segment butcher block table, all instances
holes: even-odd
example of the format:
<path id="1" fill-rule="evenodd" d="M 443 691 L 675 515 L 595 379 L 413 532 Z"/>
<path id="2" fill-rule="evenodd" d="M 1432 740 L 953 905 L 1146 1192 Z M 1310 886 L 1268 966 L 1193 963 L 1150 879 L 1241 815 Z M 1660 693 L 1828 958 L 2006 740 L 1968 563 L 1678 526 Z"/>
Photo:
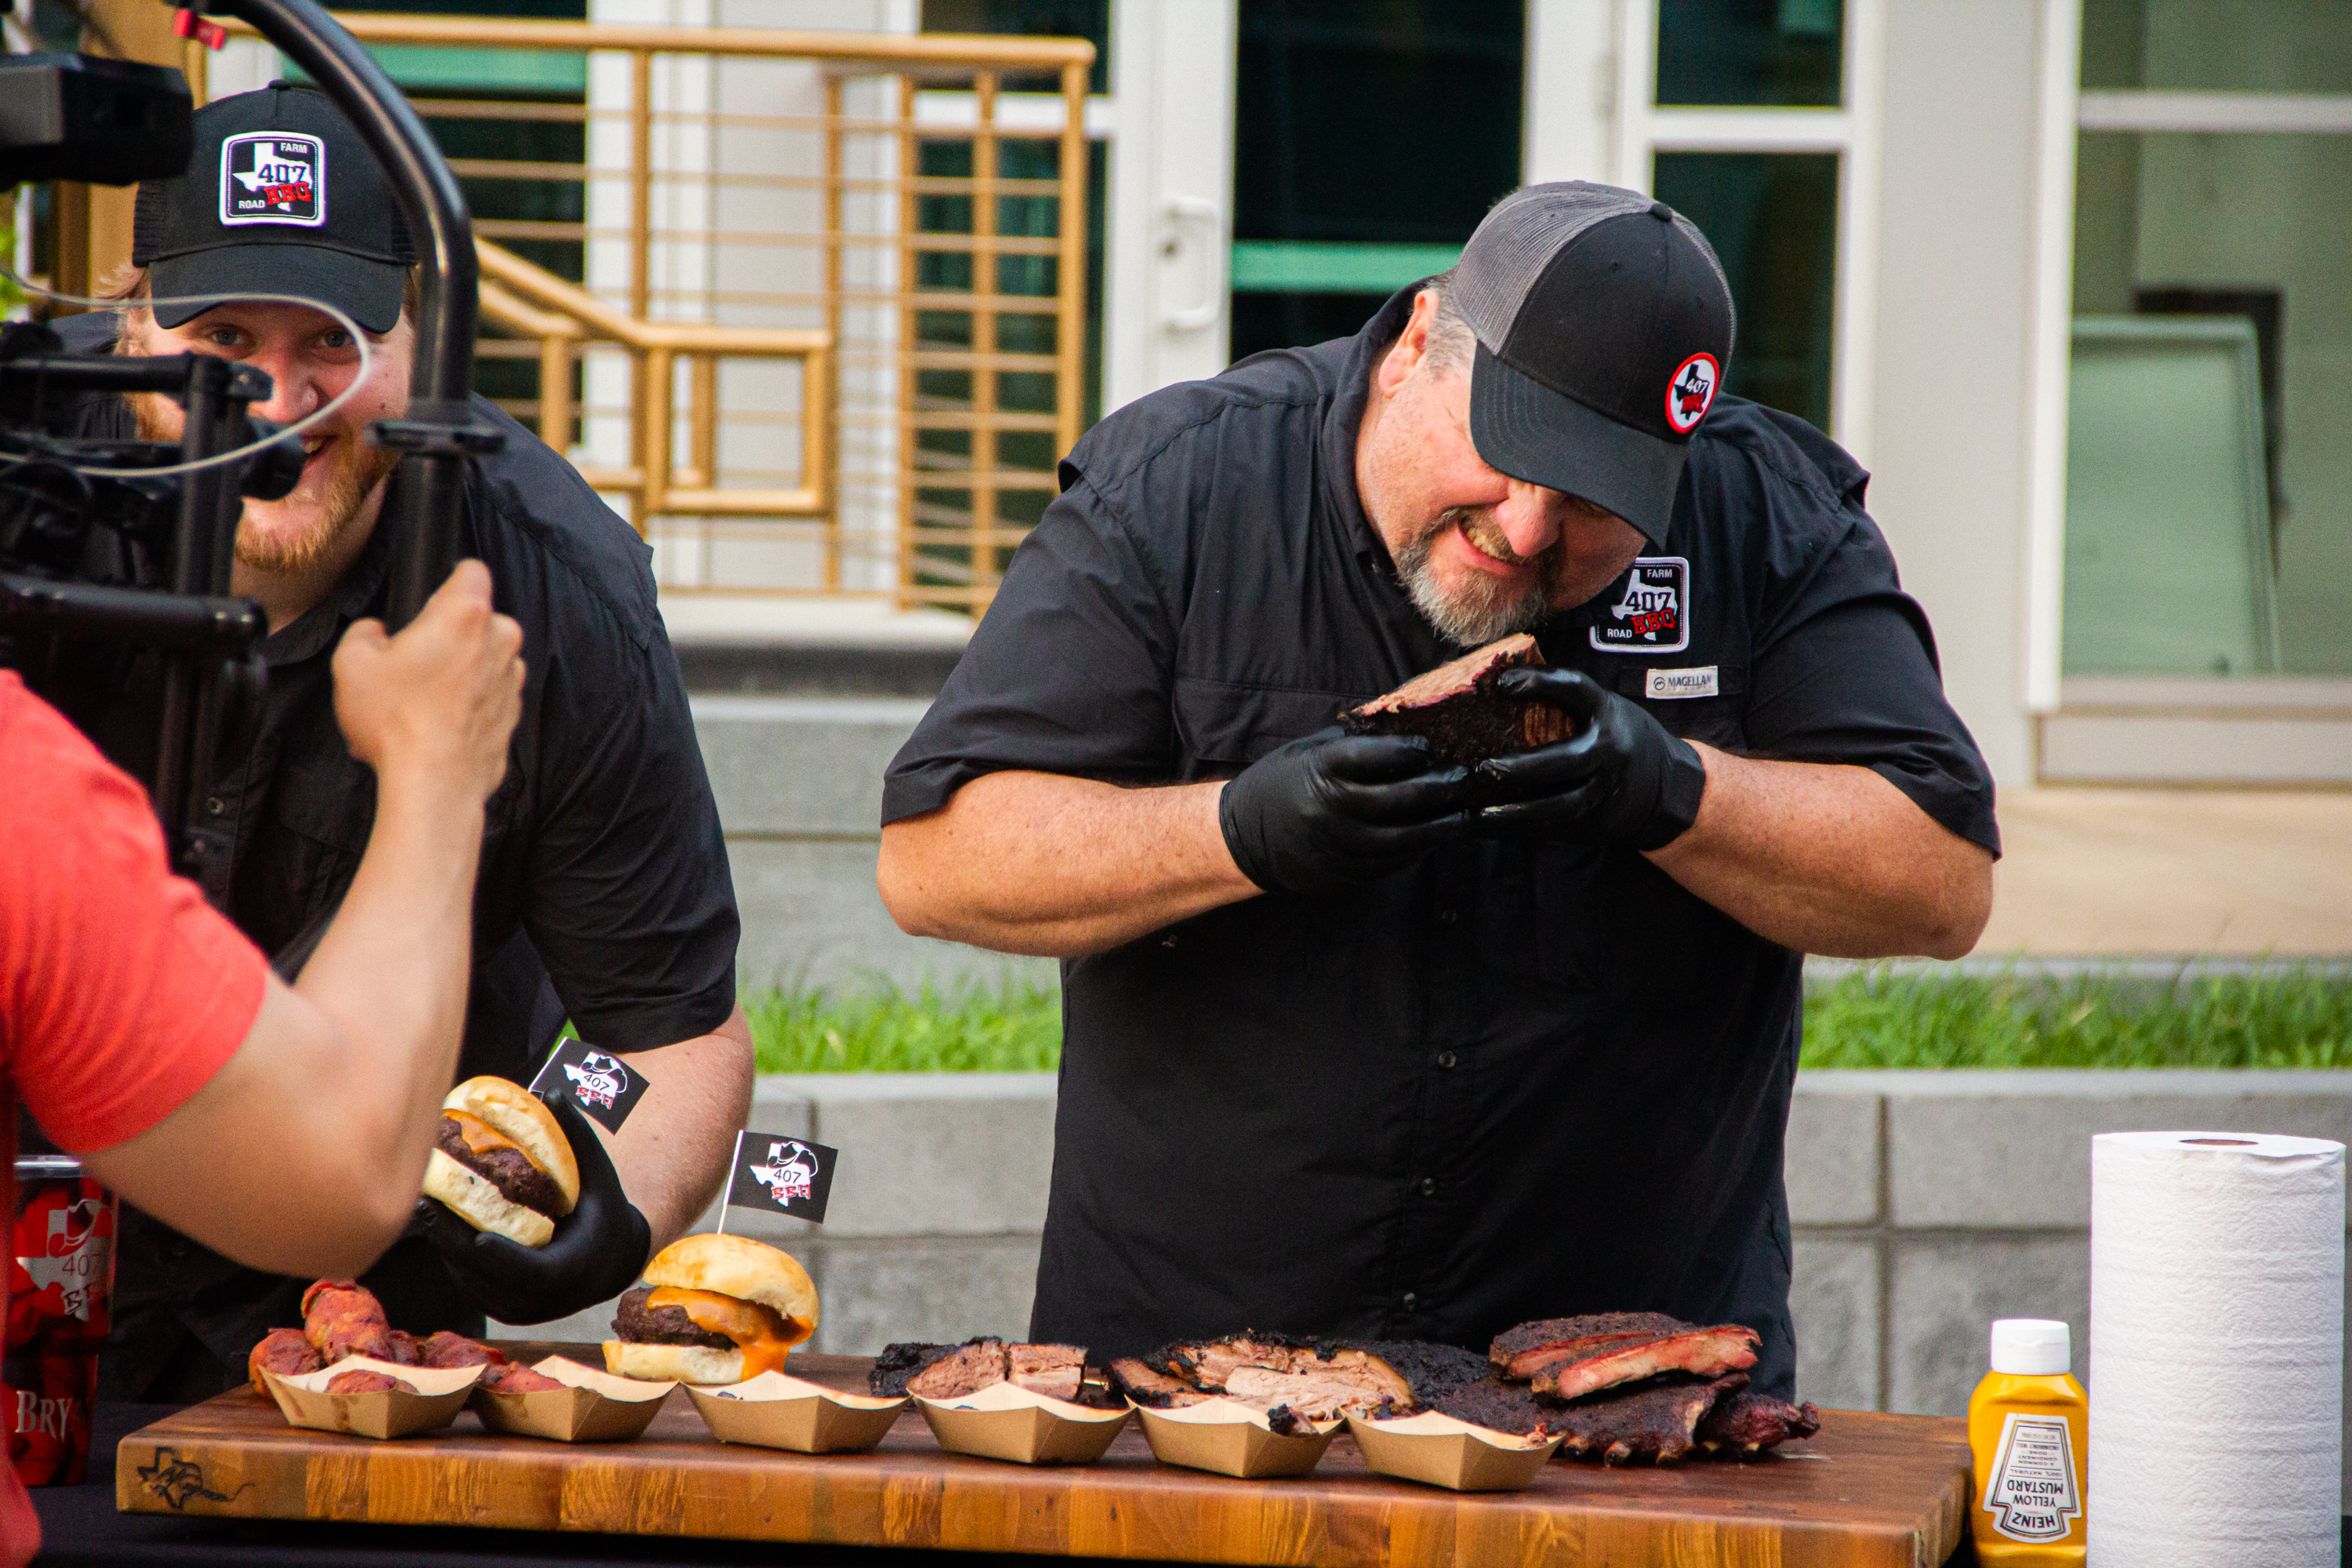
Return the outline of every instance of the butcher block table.
<path id="1" fill-rule="evenodd" d="M 1970 1466 L 1963 1421 L 1862 1413 L 1825 1412 L 1820 1435 L 1761 1462 L 1618 1469 L 1554 1461 L 1524 1493 L 1460 1494 L 1369 1473 L 1344 1432 L 1308 1477 L 1250 1482 L 1159 1465 L 1132 1424 L 1095 1466 L 1033 1468 L 944 1453 L 912 1407 L 872 1454 L 810 1456 L 717 1443 L 681 1388 L 637 1442 L 576 1446 L 488 1433 L 469 1411 L 446 1430 L 383 1442 L 289 1427 L 271 1401 L 241 1388 L 132 1432 L 116 1450 L 116 1500 L 122 1510 L 191 1516 L 583 1531 L 1238 1564 L 1346 1565 L 1768 1563 L 1782 1568 L 1910 1568 L 1946 1563 L 1963 1541 Z M 797 1375 L 862 1393 L 867 1358 L 794 1356 Z M 593 1363 L 588 1347 L 509 1346 L 530 1358 L 555 1348 Z"/>

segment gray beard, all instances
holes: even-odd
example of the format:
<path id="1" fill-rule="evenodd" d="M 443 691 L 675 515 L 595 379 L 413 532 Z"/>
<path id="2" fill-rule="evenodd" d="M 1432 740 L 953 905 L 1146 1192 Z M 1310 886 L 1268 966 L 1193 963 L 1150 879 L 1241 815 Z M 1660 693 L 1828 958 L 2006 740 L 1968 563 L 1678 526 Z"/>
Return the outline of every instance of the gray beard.
<path id="1" fill-rule="evenodd" d="M 1542 580 L 1514 595 L 1510 589 L 1479 577 L 1465 591 L 1449 598 L 1428 565 L 1437 538 L 1459 523 L 1458 514 L 1449 510 L 1418 538 L 1397 552 L 1395 563 L 1399 577 L 1416 607 L 1444 638 L 1465 647 L 1477 647 L 1531 627 L 1544 616 L 1548 606 L 1546 584 Z"/>

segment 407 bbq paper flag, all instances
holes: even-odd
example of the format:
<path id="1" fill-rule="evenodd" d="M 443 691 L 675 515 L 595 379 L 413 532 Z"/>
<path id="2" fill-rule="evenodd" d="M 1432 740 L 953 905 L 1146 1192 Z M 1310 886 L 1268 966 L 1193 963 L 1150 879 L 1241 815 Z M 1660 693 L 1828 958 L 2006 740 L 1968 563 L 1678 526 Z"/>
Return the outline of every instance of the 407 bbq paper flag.
<path id="1" fill-rule="evenodd" d="M 563 1039 L 529 1086 L 530 1093 L 548 1100 L 557 1090 L 566 1091 L 582 1110 L 612 1132 L 617 1132 L 649 1088 L 648 1080 L 613 1056 L 597 1050 L 580 1039 Z"/>
<path id="2" fill-rule="evenodd" d="M 822 1224 L 838 1156 L 835 1149 L 801 1139 L 745 1130 L 737 1138 L 725 1205 L 758 1208 Z"/>

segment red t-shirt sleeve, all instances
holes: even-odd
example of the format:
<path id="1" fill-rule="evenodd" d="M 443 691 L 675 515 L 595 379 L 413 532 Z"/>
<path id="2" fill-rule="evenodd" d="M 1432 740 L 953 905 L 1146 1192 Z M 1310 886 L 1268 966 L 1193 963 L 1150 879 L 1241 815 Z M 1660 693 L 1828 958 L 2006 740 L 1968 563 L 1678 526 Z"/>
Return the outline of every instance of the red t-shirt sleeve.
<path id="1" fill-rule="evenodd" d="M 188 881 L 169 872 L 160 831 L 142 790 L 10 673 L 0 671 L 0 1065 L 21 1100 L 58 1145 L 73 1152 L 110 1147 L 149 1130 L 191 1098 L 235 1053 L 258 1013 L 267 983 L 267 961 Z"/>

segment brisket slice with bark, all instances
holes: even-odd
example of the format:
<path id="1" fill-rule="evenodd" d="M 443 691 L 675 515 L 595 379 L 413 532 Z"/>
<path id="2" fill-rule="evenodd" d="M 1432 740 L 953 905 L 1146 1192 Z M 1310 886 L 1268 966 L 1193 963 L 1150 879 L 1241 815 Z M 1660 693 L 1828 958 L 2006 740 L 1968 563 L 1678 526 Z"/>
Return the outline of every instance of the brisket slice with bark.
<path id="1" fill-rule="evenodd" d="M 1216 1396 L 1152 1368 L 1140 1359 L 1131 1357 L 1114 1360 L 1108 1369 L 1112 1384 L 1136 1405 L 1157 1409 L 1177 1408 L 1202 1403 Z"/>
<path id="2" fill-rule="evenodd" d="M 1662 1337 L 1685 1331 L 1696 1326 L 1659 1312 L 1620 1312 L 1538 1320 L 1520 1324 L 1497 1336 L 1490 1346 L 1489 1360 L 1499 1376 L 1525 1382 L 1546 1362 L 1596 1347 L 1601 1342 L 1625 1342 L 1638 1339 Z"/>
<path id="3" fill-rule="evenodd" d="M 1754 1366 L 1759 1335 L 1743 1325 L 1724 1324 L 1645 1339 L 1598 1344 L 1542 1363 L 1530 1380 L 1535 1392 L 1568 1402 L 1619 1385 L 1676 1371 L 1708 1379 Z"/>
<path id="4" fill-rule="evenodd" d="M 1551 1431 L 1562 1411 L 1538 1399 L 1528 1386 L 1486 1376 L 1446 1391 L 1429 1402 L 1431 1408 L 1474 1426 L 1518 1436 L 1538 1436 Z"/>
<path id="5" fill-rule="evenodd" d="M 1353 734 L 1416 736 L 1426 739 L 1440 763 L 1470 766 L 1491 757 L 1530 750 L 1567 739 L 1571 726 L 1566 714 L 1543 703 L 1509 698 L 1496 689 L 1496 680 L 1507 669 L 1545 664 L 1534 637 L 1522 632 L 1488 645 L 1417 677 L 1392 691 L 1341 714 L 1341 725 Z"/>
<path id="6" fill-rule="evenodd" d="M 994 1384 L 1007 1382 L 1048 1396 L 1092 1407 L 1118 1408 L 1124 1401 L 1103 1371 L 1091 1363 L 1084 1347 L 1058 1344 L 1008 1343 L 986 1335 L 955 1345 L 901 1342 L 887 1346 L 869 1374 L 869 1389 L 886 1398 L 912 1395 L 938 1400 L 958 1399 Z"/>
<path id="7" fill-rule="evenodd" d="M 1820 1426 L 1819 1412 L 1811 1403 L 1797 1405 L 1748 1390 L 1742 1390 L 1720 1401 L 1701 1422 L 1696 1436 L 1700 1448 L 1710 1454 L 1737 1458 L 1753 1458 L 1787 1440 L 1807 1438 L 1816 1434 Z"/>
<path id="8" fill-rule="evenodd" d="M 1563 1434 L 1560 1454 L 1617 1465 L 1639 1460 L 1669 1464 L 1689 1456 L 1698 1446 L 1699 1426 L 1720 1402 L 1746 1387 L 1746 1373 L 1734 1373 L 1707 1381 L 1671 1378 L 1643 1388 L 1578 1402 L 1551 1413 L 1549 1427 Z"/>
<path id="9" fill-rule="evenodd" d="M 1308 1342 L 1280 1334 L 1246 1331 L 1219 1340 L 1173 1343 L 1143 1359 L 1149 1368 L 1177 1382 L 1209 1394 L 1221 1394 L 1265 1410 L 1286 1405 L 1296 1416 L 1308 1420 L 1328 1420 L 1349 1412 L 1367 1415 L 1386 1404 L 1405 1411 L 1418 1406 L 1409 1376 L 1376 1352 L 1381 1347 L 1333 1341 Z"/>

